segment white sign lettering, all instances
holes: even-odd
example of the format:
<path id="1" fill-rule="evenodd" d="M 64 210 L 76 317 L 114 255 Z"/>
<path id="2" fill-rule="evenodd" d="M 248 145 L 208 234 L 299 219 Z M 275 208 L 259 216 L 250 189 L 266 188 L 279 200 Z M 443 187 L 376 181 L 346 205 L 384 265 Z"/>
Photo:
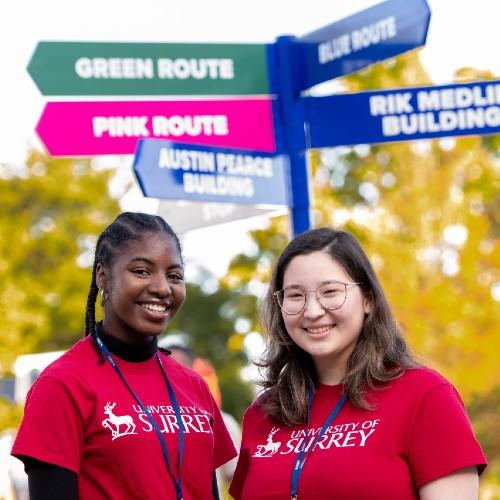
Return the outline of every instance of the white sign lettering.
<path id="1" fill-rule="evenodd" d="M 158 77 L 162 79 L 175 79 L 173 78 L 184 79 L 190 78 L 199 79 L 234 79 L 234 65 L 232 59 L 185 59 L 181 58 L 175 59 L 170 59 L 162 58 L 157 60 L 157 69 Z"/>
<path id="2" fill-rule="evenodd" d="M 383 136 L 389 137 L 401 135 L 448 132 L 452 135 L 454 131 L 480 129 L 500 126 L 500 84 L 491 84 L 484 86 L 476 86 L 425 90 L 417 91 L 412 102 L 412 92 L 378 94 L 372 95 L 369 100 L 370 116 L 380 116 Z"/>
<path id="3" fill-rule="evenodd" d="M 390 16 L 358 29 L 322 43 L 318 47 L 318 60 L 321 65 L 349 55 L 354 52 L 367 48 L 372 45 L 378 44 L 386 40 L 393 38 L 397 35 L 397 25 L 395 16 Z"/>
<path id="4" fill-rule="evenodd" d="M 155 60 L 151 58 L 120 58 L 114 57 L 108 58 L 96 57 L 92 58 L 82 57 L 75 61 L 74 67 L 76 75 L 83 79 L 152 79 L 156 77 L 160 79 L 179 79 L 184 80 L 190 78 L 198 80 L 209 79 L 234 79 L 234 60 L 227 58 L 193 58 L 189 59 L 181 58 L 174 59 L 162 58 Z"/>
<path id="5" fill-rule="evenodd" d="M 152 59 L 148 58 L 143 59 L 137 58 L 79 58 L 75 64 L 75 72 L 80 78 L 89 79 L 93 78 L 98 79 L 149 79 L 154 78 L 154 68 Z"/>
<path id="6" fill-rule="evenodd" d="M 183 188 L 185 193 L 196 194 L 206 194 L 220 196 L 237 196 L 251 198 L 256 193 L 252 177 L 261 177 L 272 178 L 274 174 L 273 162 L 272 158 L 253 155 L 192 150 L 188 149 L 175 149 L 164 147 L 159 150 L 158 167 L 173 170 L 183 170 Z"/>
<path id="7" fill-rule="evenodd" d="M 151 136 L 158 137 L 177 137 L 185 135 L 193 137 L 202 136 L 225 136 L 229 135 L 228 119 L 226 115 L 188 115 L 182 116 L 178 115 L 164 116 L 153 116 L 150 124 L 148 116 L 96 116 L 92 118 L 92 127 L 94 137 L 147 137 Z"/>

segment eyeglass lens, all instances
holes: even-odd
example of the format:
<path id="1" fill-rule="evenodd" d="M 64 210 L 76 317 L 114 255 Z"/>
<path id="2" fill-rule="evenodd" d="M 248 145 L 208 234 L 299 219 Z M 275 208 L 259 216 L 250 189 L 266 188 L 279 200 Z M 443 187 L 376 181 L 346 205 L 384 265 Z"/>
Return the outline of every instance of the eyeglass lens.
<path id="1" fill-rule="evenodd" d="M 322 285 L 315 291 L 317 299 L 325 309 L 336 309 L 341 307 L 344 303 L 346 299 L 347 288 L 344 283 L 334 282 Z M 293 314 L 297 314 L 305 307 L 307 292 L 298 288 L 291 287 L 280 291 L 277 295 L 279 304 L 284 311 Z"/>

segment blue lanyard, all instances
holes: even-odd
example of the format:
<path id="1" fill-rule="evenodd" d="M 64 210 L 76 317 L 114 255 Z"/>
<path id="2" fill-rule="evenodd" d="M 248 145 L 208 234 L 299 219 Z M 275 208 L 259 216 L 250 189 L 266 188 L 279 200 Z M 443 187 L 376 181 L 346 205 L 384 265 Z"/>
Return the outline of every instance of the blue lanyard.
<path id="1" fill-rule="evenodd" d="M 180 408 L 174 393 L 173 388 L 168 378 L 163 366 L 158 352 L 156 352 L 156 358 L 158 362 L 169 393 L 170 399 L 176 415 L 176 419 L 179 430 L 178 467 L 178 479 L 176 479 L 171 466 L 169 455 L 165 440 L 156 422 L 148 409 L 129 385 L 120 369 L 112 357 L 109 351 L 98 335 L 96 335 L 97 342 L 107 360 L 120 377 L 128 390 L 132 395 L 148 418 L 152 425 L 157 435 L 161 445 L 163 454 L 167 468 L 175 487 L 177 500 L 182 500 L 183 496 L 182 494 L 181 467 L 183 458 L 184 444 L 184 430 L 180 412 Z"/>
<path id="2" fill-rule="evenodd" d="M 298 497 L 298 484 L 306 462 L 309 457 L 314 450 L 319 440 L 324 434 L 334 419 L 341 410 L 345 403 L 347 398 L 347 394 L 343 394 L 325 421 L 320 431 L 306 453 L 305 451 L 307 440 L 305 437 L 302 446 L 296 460 L 292 475 L 291 500 L 296 500 Z M 311 387 L 308 394 L 308 408 L 307 431 L 309 431 L 312 411 L 312 403 L 315 391 L 314 387 Z M 310 433 L 306 432 L 306 437 Z"/>

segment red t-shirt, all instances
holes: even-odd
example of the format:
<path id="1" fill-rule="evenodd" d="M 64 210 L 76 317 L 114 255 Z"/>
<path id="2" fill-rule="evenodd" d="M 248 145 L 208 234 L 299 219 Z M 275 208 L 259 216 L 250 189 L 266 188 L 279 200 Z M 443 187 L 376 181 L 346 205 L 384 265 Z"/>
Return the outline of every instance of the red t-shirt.
<path id="1" fill-rule="evenodd" d="M 377 405 L 375 410 L 361 410 L 347 402 L 308 457 L 299 481 L 298 498 L 302 500 L 330 498 L 352 500 L 418 499 L 418 490 L 422 485 L 462 468 L 478 465 L 481 473 L 486 464 L 486 460 L 474 435 L 461 399 L 455 389 L 439 374 L 429 369 L 420 368 L 407 371 L 403 376 L 370 393 Z M 237 467 L 230 489 L 232 496 L 237 500 L 277 499 L 290 500 L 292 470 L 305 438 L 309 447 L 341 395 L 341 386 L 318 385 L 314 399 L 309 433 L 306 437 L 307 426 L 284 427 L 266 416 L 256 401 L 244 415 L 242 444 Z"/>
<path id="2" fill-rule="evenodd" d="M 36 380 L 27 397 L 24 416 L 11 453 L 19 458 L 30 457 L 72 470 L 78 474 L 79 498 L 83 500 L 116 499 L 176 499 L 174 486 L 166 466 L 158 437 L 147 417 L 108 362 L 100 363 L 89 337 L 79 342 L 44 371 Z M 184 428 L 185 445 L 182 466 L 182 481 L 184 500 L 211 498 L 213 470 L 237 455 L 224 424 L 220 412 L 205 383 L 198 375 L 164 354 L 160 354 L 180 407 Z M 177 477 L 178 428 L 176 418 L 164 379 L 155 356 L 144 362 L 125 361 L 114 356 L 128 383 L 152 414 L 166 441 L 170 461 Z"/>

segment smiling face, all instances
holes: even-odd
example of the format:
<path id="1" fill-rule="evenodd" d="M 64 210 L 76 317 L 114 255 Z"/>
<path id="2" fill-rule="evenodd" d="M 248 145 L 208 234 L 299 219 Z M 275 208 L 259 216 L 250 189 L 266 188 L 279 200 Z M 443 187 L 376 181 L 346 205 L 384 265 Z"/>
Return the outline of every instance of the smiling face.
<path id="1" fill-rule="evenodd" d="M 131 240 L 119 250 L 110 269 L 98 264 L 96 271 L 96 277 L 99 288 L 105 291 L 108 297 L 104 304 L 103 328 L 105 332 L 131 344 L 143 342 L 161 334 L 183 304 L 186 293 L 181 257 L 176 244 L 172 237 L 163 232 L 147 232 L 138 240 Z"/>
<path id="2" fill-rule="evenodd" d="M 365 314 L 369 313 L 371 308 L 370 300 L 363 296 L 360 286 L 349 286 L 345 302 L 338 310 L 325 310 L 316 299 L 314 293 L 307 293 L 307 302 L 305 308 L 298 314 L 290 315 L 282 311 L 282 317 L 289 336 L 301 349 L 311 355 L 317 371 L 320 382 L 328 384 L 340 383 L 345 373 L 347 362 L 355 347 L 362 329 Z M 309 254 L 297 255 L 291 260 L 286 268 L 283 278 L 283 288 L 294 287 L 306 291 L 315 290 L 326 281 L 338 281 L 350 284 L 354 281 L 338 263 L 326 252 L 317 251 Z"/>

